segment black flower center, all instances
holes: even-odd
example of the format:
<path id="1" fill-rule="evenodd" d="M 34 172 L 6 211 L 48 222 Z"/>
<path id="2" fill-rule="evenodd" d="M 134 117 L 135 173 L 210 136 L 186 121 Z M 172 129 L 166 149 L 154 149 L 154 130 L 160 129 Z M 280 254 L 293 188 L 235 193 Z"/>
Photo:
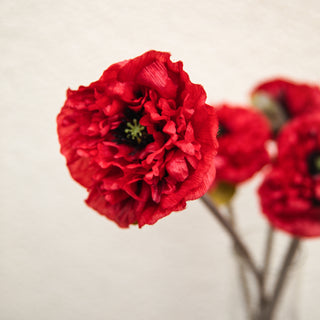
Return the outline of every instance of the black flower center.
<path id="1" fill-rule="evenodd" d="M 312 175 L 316 175 L 320 174 L 320 151 L 318 151 L 311 154 L 308 159 L 308 165 L 309 173 Z"/>
<path id="2" fill-rule="evenodd" d="M 154 141 L 152 135 L 148 134 L 146 128 L 139 122 L 142 116 L 142 112 L 135 112 L 128 108 L 125 113 L 124 118 L 119 126 L 114 130 L 114 134 L 117 143 L 122 144 L 126 144 L 134 147 L 138 149 L 142 149 L 143 148 L 150 143 Z"/>
<path id="3" fill-rule="evenodd" d="M 228 133 L 229 131 L 225 126 L 220 123 L 219 123 L 217 135 L 218 138 Z"/>
<path id="4" fill-rule="evenodd" d="M 290 112 L 288 107 L 286 95 L 285 91 L 281 90 L 279 94 L 278 93 L 277 101 L 280 105 L 281 108 L 287 119 L 291 118 Z"/>

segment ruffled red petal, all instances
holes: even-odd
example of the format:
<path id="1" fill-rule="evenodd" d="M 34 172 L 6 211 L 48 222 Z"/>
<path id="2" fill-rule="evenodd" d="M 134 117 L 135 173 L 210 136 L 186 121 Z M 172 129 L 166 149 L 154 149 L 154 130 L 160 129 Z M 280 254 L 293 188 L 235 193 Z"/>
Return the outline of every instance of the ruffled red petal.
<path id="1" fill-rule="evenodd" d="M 73 178 L 87 188 L 89 193 L 87 204 L 122 227 L 137 223 L 141 226 L 152 223 L 174 211 L 185 209 L 186 200 L 196 199 L 204 194 L 211 184 L 215 174 L 214 160 L 217 150 L 217 119 L 213 108 L 205 104 L 206 94 L 201 86 L 191 83 L 187 74 L 183 71 L 181 62 L 171 62 L 169 53 L 150 51 L 134 59 L 114 64 L 104 72 L 101 78 L 87 87 L 82 87 L 74 91 L 69 90 L 65 104 L 57 118 L 59 139 L 62 153 L 66 158 L 68 167 Z M 140 132 L 137 136 L 131 135 L 129 129 L 138 124 Z"/>
<path id="2" fill-rule="evenodd" d="M 311 159 L 320 159 L 320 113 L 314 113 L 314 114 L 295 119 L 284 127 L 278 138 L 278 143 L 279 155 L 276 163 L 265 177 L 263 182 L 259 189 L 260 202 L 264 213 L 273 226 L 296 236 L 301 237 L 320 237 L 320 196 L 319 192 L 320 180 L 320 169 L 317 164 L 314 168 Z"/>

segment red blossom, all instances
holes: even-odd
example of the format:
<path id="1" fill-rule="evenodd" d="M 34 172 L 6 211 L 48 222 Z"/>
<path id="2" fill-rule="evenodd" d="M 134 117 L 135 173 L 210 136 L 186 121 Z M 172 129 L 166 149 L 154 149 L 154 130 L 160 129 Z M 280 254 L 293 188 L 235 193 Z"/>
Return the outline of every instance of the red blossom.
<path id="1" fill-rule="evenodd" d="M 59 140 L 61 145 L 61 152 L 66 158 L 68 167 L 72 177 L 87 189 L 89 193 L 87 204 L 101 214 L 114 221 L 121 227 L 127 227 L 131 224 L 138 223 L 140 227 L 146 224 L 151 224 L 172 212 L 184 209 L 187 201 L 199 198 L 205 193 L 211 184 L 215 174 L 214 160 L 217 150 L 217 120 L 214 108 L 205 104 L 206 94 L 202 86 L 191 83 L 181 61 L 173 63 L 170 59 L 170 53 L 149 51 L 139 57 L 114 64 L 107 69 L 98 81 L 92 83 L 87 87 L 82 86 L 77 90 L 67 90 L 67 99 L 57 119 Z"/>
<path id="2" fill-rule="evenodd" d="M 268 163 L 269 157 L 266 148 L 266 143 L 270 136 L 270 129 L 267 121 L 264 116 L 257 111 L 249 108 L 226 105 L 222 105 L 217 108 L 217 113 L 219 121 L 219 131 L 218 136 L 219 148 L 216 160 L 216 181 L 222 181 L 234 184 L 240 183 L 250 178 L 266 164 Z"/>
<path id="3" fill-rule="evenodd" d="M 263 211 L 273 226 L 299 237 L 313 237 L 320 236 L 320 113 L 315 113 L 294 120 L 284 127 L 278 138 L 278 145 L 279 153 L 277 162 L 266 176 L 259 190 L 260 199 Z"/>
<path id="4" fill-rule="evenodd" d="M 253 104 L 266 113 L 272 125 L 274 131 L 276 134 L 287 121 L 298 116 L 320 111 L 320 90 L 319 86 L 293 82 L 285 79 L 277 78 L 262 83 L 255 87 L 252 93 Z"/>

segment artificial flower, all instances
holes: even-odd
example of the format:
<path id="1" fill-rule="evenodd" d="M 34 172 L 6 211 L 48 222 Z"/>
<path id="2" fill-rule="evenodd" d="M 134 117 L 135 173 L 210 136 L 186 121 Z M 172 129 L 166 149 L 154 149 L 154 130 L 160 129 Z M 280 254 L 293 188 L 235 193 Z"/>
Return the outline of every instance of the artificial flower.
<path id="1" fill-rule="evenodd" d="M 320 113 L 313 114 L 298 118 L 287 124 L 281 132 L 278 138 L 278 159 L 264 179 L 262 184 L 259 189 L 260 199 L 263 211 L 273 226 L 299 237 L 313 237 L 320 236 Z"/>
<path id="2" fill-rule="evenodd" d="M 267 121 L 263 115 L 259 111 L 249 108 L 225 104 L 217 107 L 217 112 L 219 123 L 219 130 L 218 134 L 219 150 L 216 159 L 216 178 L 215 183 L 221 181 L 233 184 L 237 184 L 245 181 L 250 178 L 265 165 L 269 162 L 269 156 L 265 146 L 270 136 L 270 129 Z"/>
<path id="3" fill-rule="evenodd" d="M 141 227 L 146 224 L 153 224 L 159 219 L 171 213 L 185 208 L 187 200 L 197 199 L 206 193 L 215 176 L 214 158 L 217 152 L 217 143 L 216 136 L 218 124 L 214 108 L 205 103 L 206 94 L 202 86 L 191 83 L 188 74 L 184 71 L 182 61 L 172 62 L 168 52 L 149 51 L 138 57 L 114 64 L 105 71 L 99 80 L 86 87 L 81 85 L 78 90 L 67 90 L 67 99 L 57 119 L 59 139 L 62 153 L 66 158 L 68 168 L 73 178 L 87 189 L 89 193 L 86 203 L 101 214 L 114 221 L 121 227 L 127 227 L 131 224 L 137 224 Z"/>
<path id="4" fill-rule="evenodd" d="M 285 79 L 277 78 L 261 83 L 255 87 L 252 92 L 252 103 L 258 108 L 263 111 L 270 121 L 274 134 L 277 135 L 283 125 L 289 120 L 302 115 L 320 111 L 320 90 L 319 86 L 300 83 L 296 83 Z"/>

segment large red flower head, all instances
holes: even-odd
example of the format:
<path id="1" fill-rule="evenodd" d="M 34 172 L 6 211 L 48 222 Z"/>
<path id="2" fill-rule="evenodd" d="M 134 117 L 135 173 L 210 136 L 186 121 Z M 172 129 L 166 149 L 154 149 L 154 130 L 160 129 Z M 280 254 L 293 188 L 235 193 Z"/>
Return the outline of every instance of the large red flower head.
<path id="1" fill-rule="evenodd" d="M 259 190 L 260 199 L 263 211 L 272 225 L 299 237 L 313 237 L 320 236 L 320 112 L 315 114 L 302 117 L 294 120 L 285 127 L 280 134 L 278 140 L 278 144 L 279 154 L 277 162 L 265 178 Z"/>
<path id="2" fill-rule="evenodd" d="M 319 86 L 295 83 L 291 81 L 283 79 L 272 79 L 274 80 L 267 81 L 260 84 L 252 91 L 252 98 L 253 104 L 266 114 L 269 119 L 275 134 L 277 134 L 285 122 L 293 118 L 316 111 L 320 111 L 320 90 Z"/>
<path id="3" fill-rule="evenodd" d="M 219 149 L 216 159 L 216 181 L 222 181 L 234 184 L 240 183 L 250 178 L 265 165 L 270 160 L 266 148 L 266 143 L 270 136 L 270 129 L 267 121 L 264 116 L 257 111 L 252 109 L 241 107 L 235 107 L 228 105 L 222 105 L 217 108 L 217 112 L 219 123 L 219 131 L 218 135 Z"/>
<path id="4" fill-rule="evenodd" d="M 73 178 L 89 190 L 87 204 L 122 227 L 137 223 L 141 226 L 154 223 L 171 212 L 184 209 L 186 205 L 186 200 L 192 200 L 203 196 L 211 184 L 215 174 L 214 159 L 217 149 L 216 135 L 218 126 L 214 108 L 205 104 L 206 94 L 202 86 L 191 83 L 181 61 L 174 63 L 170 60 L 170 53 L 150 51 L 138 57 L 112 65 L 103 74 L 99 80 L 86 87 L 82 86 L 76 91 L 68 90 L 66 102 L 57 118 L 59 139 L 62 153 L 66 158 L 69 170 Z"/>

